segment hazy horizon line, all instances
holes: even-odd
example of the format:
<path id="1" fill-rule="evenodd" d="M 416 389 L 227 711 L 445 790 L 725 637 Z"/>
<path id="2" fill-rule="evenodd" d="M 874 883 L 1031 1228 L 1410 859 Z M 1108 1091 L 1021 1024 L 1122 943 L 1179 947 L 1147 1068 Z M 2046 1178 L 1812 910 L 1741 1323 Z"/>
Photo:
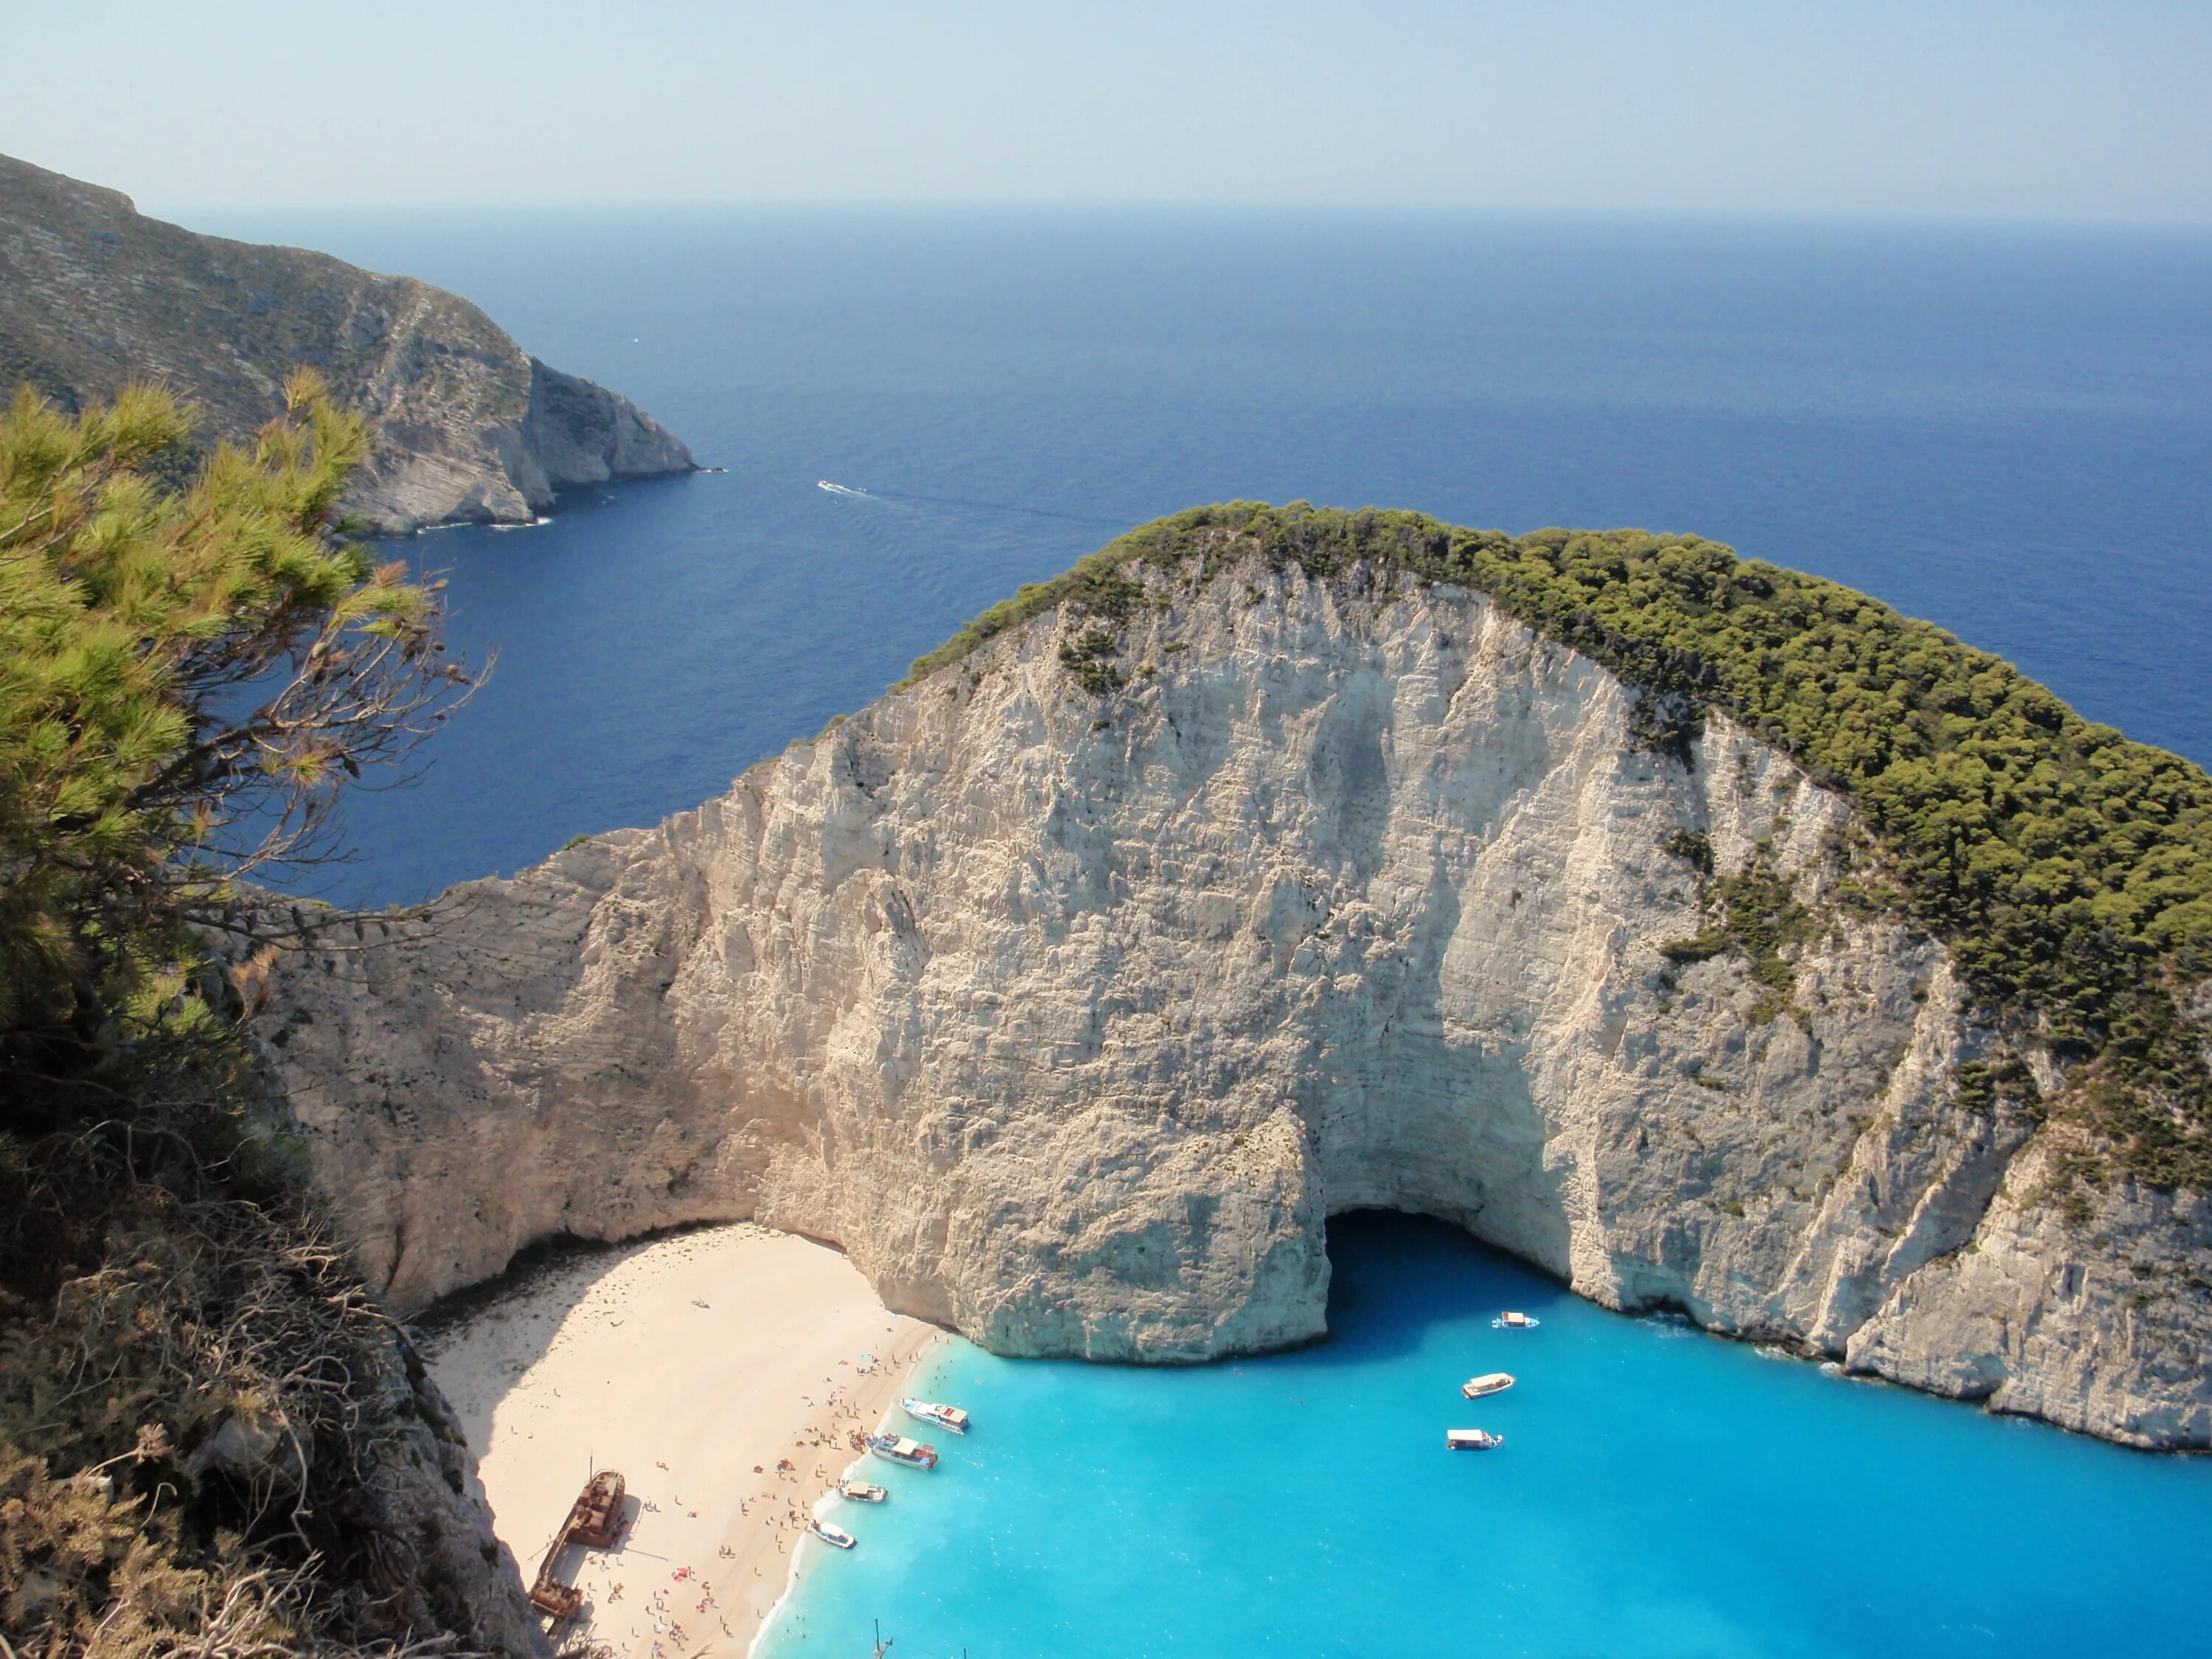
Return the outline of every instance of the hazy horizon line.
<path id="1" fill-rule="evenodd" d="M 485 200 L 398 198 L 331 202 L 158 201 L 143 198 L 118 185 L 143 216 L 182 222 L 188 215 L 247 216 L 419 214 L 426 215 L 514 216 L 581 212 L 793 212 L 1232 215 L 1257 217 L 1319 215 L 1437 219 L 1494 218 L 1741 222 L 2117 230 L 2201 234 L 2212 231 L 2212 216 L 2180 217 L 1960 209 L 1718 206 L 1379 201 L 1345 198 L 1050 197 L 593 198 Z"/>

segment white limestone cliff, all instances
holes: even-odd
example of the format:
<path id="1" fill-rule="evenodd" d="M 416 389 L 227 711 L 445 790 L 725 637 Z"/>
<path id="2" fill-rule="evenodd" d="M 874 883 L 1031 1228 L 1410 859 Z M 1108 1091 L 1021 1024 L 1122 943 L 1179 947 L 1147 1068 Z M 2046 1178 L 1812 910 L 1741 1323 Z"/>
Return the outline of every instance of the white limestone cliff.
<path id="1" fill-rule="evenodd" d="M 1953 1070 L 1982 1047 L 1943 948 L 1894 919 L 1834 902 L 1834 842 L 1851 809 L 1760 741 L 1715 718 L 1685 763 L 1634 743 L 1632 691 L 1593 662 L 1535 636 L 1474 592 L 1401 579 L 1313 581 L 1254 560 L 1200 580 L 1142 568 L 1146 605 L 1121 632 L 1127 689 L 1093 697 L 1058 659 L 1074 618 L 1045 615 L 741 777 L 728 794 L 658 827 L 588 838 L 519 878 L 454 889 L 433 921 L 358 951 L 308 951 L 283 973 L 273 1054 L 371 1279 L 403 1310 L 495 1273 L 522 1244 L 556 1232 L 611 1239 L 692 1219 L 748 1218 L 840 1243 L 896 1308 L 953 1325 L 996 1351 L 1173 1363 L 1280 1346 L 1323 1334 L 1328 1214 L 1373 1206 L 1433 1213 L 1534 1262 L 1607 1306 L 1681 1308 L 1702 1324 L 2143 1445 L 2212 1440 L 2212 1217 L 2196 1196 L 2116 1191 L 2086 1224 L 2044 1203 L 2033 1114 L 1960 1098 Z M 1820 917 L 1779 1017 L 1737 957 L 1676 967 L 1660 949 L 1702 927 L 1699 871 L 1662 844 L 1677 830 L 1705 834 L 1723 875 L 1762 860 Z"/>

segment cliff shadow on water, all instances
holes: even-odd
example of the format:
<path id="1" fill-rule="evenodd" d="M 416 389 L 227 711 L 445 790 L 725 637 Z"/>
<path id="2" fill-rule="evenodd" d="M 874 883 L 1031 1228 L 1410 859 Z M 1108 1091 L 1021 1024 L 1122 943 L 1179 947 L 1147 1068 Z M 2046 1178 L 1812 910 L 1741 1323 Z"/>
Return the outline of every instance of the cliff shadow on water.
<path id="1" fill-rule="evenodd" d="M 1354 1366 L 1414 1354 L 1435 1332 L 1489 1318 L 1508 1307 L 1541 1317 L 1573 1293 L 1540 1270 L 1479 1240 L 1455 1224 L 1425 1215 L 1382 1209 L 1359 1209 L 1331 1215 L 1327 1222 L 1327 1248 L 1332 1272 L 1327 1305 L 1328 1338 L 1313 1350 L 1313 1362 Z"/>

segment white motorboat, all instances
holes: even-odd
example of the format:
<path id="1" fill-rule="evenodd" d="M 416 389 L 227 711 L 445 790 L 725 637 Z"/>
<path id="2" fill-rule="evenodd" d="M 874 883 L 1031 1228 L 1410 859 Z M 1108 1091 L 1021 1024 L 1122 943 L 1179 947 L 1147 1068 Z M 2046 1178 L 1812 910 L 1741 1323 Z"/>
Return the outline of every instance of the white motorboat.
<path id="1" fill-rule="evenodd" d="M 868 1435 L 865 1440 L 866 1448 L 878 1457 L 905 1466 L 926 1470 L 934 1468 L 939 1456 L 933 1446 L 888 1433 Z"/>
<path id="2" fill-rule="evenodd" d="M 839 1495 L 851 1501 L 871 1504 L 884 1502 L 890 1494 L 886 1488 L 848 1476 L 837 1482 L 836 1489 Z"/>
<path id="3" fill-rule="evenodd" d="M 813 1534 L 835 1547 L 843 1550 L 849 1550 L 854 1547 L 857 1540 L 852 1534 L 832 1523 L 817 1517 L 810 1521 L 808 1529 Z"/>
<path id="4" fill-rule="evenodd" d="M 1540 1327 L 1540 1320 L 1521 1312 L 1509 1310 L 1492 1319 L 1492 1328 L 1498 1329 L 1534 1329 Z"/>
<path id="5" fill-rule="evenodd" d="M 969 1415 L 963 1410 L 949 1405 L 907 1398 L 901 1401 L 902 1409 L 911 1417 L 958 1434 L 966 1434 L 970 1424 Z"/>
<path id="6" fill-rule="evenodd" d="M 1462 1397 L 1471 1400 L 1500 1393 L 1514 1386 L 1516 1379 L 1510 1373 L 1498 1372 L 1475 1376 L 1462 1384 Z"/>
<path id="7" fill-rule="evenodd" d="M 1494 1449 L 1504 1445 L 1504 1436 L 1489 1433 L 1480 1429 L 1451 1429 L 1447 1431 L 1447 1447 L 1453 1450 L 1473 1449 L 1480 1450 Z"/>

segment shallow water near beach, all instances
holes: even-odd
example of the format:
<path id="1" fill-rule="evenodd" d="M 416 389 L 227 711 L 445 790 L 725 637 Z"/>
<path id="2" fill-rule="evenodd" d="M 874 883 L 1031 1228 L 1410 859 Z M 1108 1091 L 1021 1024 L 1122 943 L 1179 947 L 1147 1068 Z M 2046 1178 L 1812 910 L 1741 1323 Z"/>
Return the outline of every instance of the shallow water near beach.
<path id="1" fill-rule="evenodd" d="M 868 1653 L 876 1620 L 902 1656 L 1152 1655 L 1753 1656 L 2087 1656 L 2212 1652 L 2212 1468 L 2203 1461 L 2142 1455 L 1878 1384 L 1847 1380 L 1664 1320 L 1608 1314 L 1439 1223 L 1368 1214 L 1331 1222 L 1333 1340 L 1303 1352 L 1172 1371 L 996 1358 L 963 1341 L 944 1346 L 915 1389 L 967 1407 L 976 1422 L 967 1437 L 911 1428 L 944 1455 L 932 1474 L 869 1464 L 894 1496 L 881 1507 L 832 1503 L 831 1515 L 861 1540 L 846 1555 L 809 1543 L 808 1574 L 755 1650 L 764 1659 Z M 1456 1391 L 1466 1376 L 1500 1368 L 1517 1376 L 1511 1391 L 1470 1405 Z M 1480 1426 L 1505 1436 L 1495 1452 L 1447 1452 L 1447 1427 Z M 1489 1321 L 1508 1305 L 1540 1316 L 1536 1332 L 1496 1332 Z"/>

